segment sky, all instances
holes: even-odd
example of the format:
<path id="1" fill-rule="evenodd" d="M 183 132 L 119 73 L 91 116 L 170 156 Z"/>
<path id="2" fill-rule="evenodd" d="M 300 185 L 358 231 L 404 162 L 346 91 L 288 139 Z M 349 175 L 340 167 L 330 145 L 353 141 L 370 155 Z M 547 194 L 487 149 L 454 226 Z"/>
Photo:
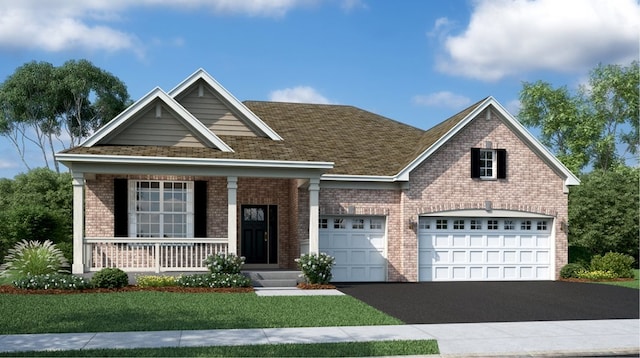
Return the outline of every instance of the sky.
<path id="1" fill-rule="evenodd" d="M 67 60 L 85 59 L 116 76 L 126 84 L 132 100 L 138 100 L 157 86 L 168 92 L 201 67 L 238 99 L 351 105 L 426 130 L 487 96 L 492 96 L 515 116 L 519 109 L 519 95 L 523 82 L 546 81 L 555 87 L 566 86 L 572 91 L 588 81 L 589 71 L 599 64 L 630 64 L 640 53 L 640 4 L 634 0 L 402 0 L 50 0 L 0 0 L 0 81 L 4 81 L 20 66 L 31 61 L 44 61 L 60 67 Z M 0 177 L 11 178 L 27 170 L 7 138 L 0 136 Z M 31 147 L 25 157 L 31 167 L 45 166 L 42 154 Z"/>

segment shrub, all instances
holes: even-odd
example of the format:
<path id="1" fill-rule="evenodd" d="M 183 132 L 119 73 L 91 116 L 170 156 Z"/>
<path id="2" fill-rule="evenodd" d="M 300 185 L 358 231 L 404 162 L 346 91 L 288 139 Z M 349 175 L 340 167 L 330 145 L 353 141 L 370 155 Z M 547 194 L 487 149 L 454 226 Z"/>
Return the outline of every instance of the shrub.
<path id="1" fill-rule="evenodd" d="M 635 259 L 631 256 L 620 253 L 612 252 L 608 252 L 604 256 L 596 255 L 591 259 L 590 269 L 593 271 L 609 271 L 613 273 L 618 277 L 623 278 L 634 278 L 633 266 Z"/>
<path id="2" fill-rule="evenodd" d="M 95 287 L 100 288 L 120 288 L 124 287 L 128 285 L 128 277 L 127 273 L 118 268 L 104 268 L 94 274 L 91 280 L 91 284 Z"/>
<path id="3" fill-rule="evenodd" d="M 313 254 L 304 254 L 295 260 L 298 264 L 298 268 L 302 271 L 302 275 L 309 284 L 327 284 L 331 281 L 332 277 L 331 271 L 336 259 L 324 253 L 317 254 Z"/>
<path id="4" fill-rule="evenodd" d="M 58 273 L 51 274 L 48 274 L 24 277 L 13 281 L 13 285 L 18 288 L 27 289 L 31 289 L 46 290 L 51 289 L 76 290 L 90 288 L 91 286 L 90 282 L 82 277 Z"/>
<path id="5" fill-rule="evenodd" d="M 244 287 L 251 287 L 251 280 L 247 277 L 241 274 L 215 273 L 210 274 L 197 274 L 182 276 L 176 279 L 177 285 L 184 287 L 209 287 L 213 288 Z"/>
<path id="6" fill-rule="evenodd" d="M 48 239 L 43 242 L 22 240 L 16 244 L 13 248 L 8 250 L 8 255 L 5 257 L 4 262 L 0 267 L 0 282 L 5 282 L 14 280 L 29 276 L 34 276 L 59 272 L 68 272 L 64 269 L 70 265 L 61 251 Z"/>
<path id="7" fill-rule="evenodd" d="M 585 271 L 585 269 L 583 265 L 578 263 L 570 263 L 564 266 L 563 266 L 560 272 L 560 277 L 563 278 L 578 278 L 581 271 Z"/>
<path id="8" fill-rule="evenodd" d="M 204 260 L 204 264 L 207 266 L 211 273 L 219 273 L 236 274 L 240 274 L 243 263 L 244 265 L 245 257 L 237 256 L 232 253 L 227 254 L 221 253 L 217 253 L 219 254 L 211 255 Z"/>
<path id="9" fill-rule="evenodd" d="M 162 287 L 177 286 L 176 277 L 172 276 L 138 276 L 136 279 L 137 285 L 140 287 Z"/>
<path id="10" fill-rule="evenodd" d="M 595 270 L 589 271 L 583 270 L 578 273 L 578 278 L 592 280 L 605 280 L 614 279 L 618 277 L 615 273 L 611 271 Z"/>

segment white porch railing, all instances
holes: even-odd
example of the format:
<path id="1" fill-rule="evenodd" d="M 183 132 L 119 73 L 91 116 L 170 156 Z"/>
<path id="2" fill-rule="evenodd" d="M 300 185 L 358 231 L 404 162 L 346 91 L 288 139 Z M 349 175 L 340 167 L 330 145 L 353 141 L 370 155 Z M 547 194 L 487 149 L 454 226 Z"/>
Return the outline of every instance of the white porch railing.
<path id="1" fill-rule="evenodd" d="M 228 253 L 228 238 L 122 238 L 86 237 L 84 241 L 85 255 L 85 269 L 96 271 L 108 267 L 116 267 L 126 271 L 150 271 L 155 272 L 178 271 L 206 271 L 207 267 L 202 263 L 208 256 L 218 253 Z"/>

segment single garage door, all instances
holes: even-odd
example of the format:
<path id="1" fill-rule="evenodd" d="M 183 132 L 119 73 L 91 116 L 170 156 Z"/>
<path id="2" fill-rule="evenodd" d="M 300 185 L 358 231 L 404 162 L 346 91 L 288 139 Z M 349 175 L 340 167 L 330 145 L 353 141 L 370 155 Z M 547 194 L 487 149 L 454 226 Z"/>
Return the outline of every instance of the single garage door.
<path id="1" fill-rule="evenodd" d="M 319 250 L 335 257 L 335 263 L 332 272 L 334 282 L 386 281 L 386 267 L 385 250 L 386 242 L 385 217 L 324 217 L 320 217 L 319 237 Z"/>
<path id="2" fill-rule="evenodd" d="M 419 281 L 465 281 L 532 280 L 554 280 L 552 266 L 552 234 L 553 218 L 479 218 L 457 217 L 421 217 L 419 223 Z"/>

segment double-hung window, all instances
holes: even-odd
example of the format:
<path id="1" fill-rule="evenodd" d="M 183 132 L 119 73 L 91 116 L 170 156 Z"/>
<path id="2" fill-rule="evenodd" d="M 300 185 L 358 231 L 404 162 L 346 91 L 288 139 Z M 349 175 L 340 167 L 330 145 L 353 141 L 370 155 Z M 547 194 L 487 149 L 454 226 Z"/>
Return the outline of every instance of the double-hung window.
<path id="1" fill-rule="evenodd" d="M 194 236 L 194 222 L 193 182 L 187 181 L 163 181 L 131 180 L 129 184 L 130 199 L 129 204 L 129 236 L 141 237 L 189 238 Z"/>
<path id="2" fill-rule="evenodd" d="M 506 179 L 506 150 L 502 149 L 491 149 L 471 148 L 471 177 L 484 180 L 499 179 Z"/>
<path id="3" fill-rule="evenodd" d="M 496 154 L 495 150 L 480 149 L 480 179 L 492 179 L 496 178 L 495 173 L 496 175 Z"/>

